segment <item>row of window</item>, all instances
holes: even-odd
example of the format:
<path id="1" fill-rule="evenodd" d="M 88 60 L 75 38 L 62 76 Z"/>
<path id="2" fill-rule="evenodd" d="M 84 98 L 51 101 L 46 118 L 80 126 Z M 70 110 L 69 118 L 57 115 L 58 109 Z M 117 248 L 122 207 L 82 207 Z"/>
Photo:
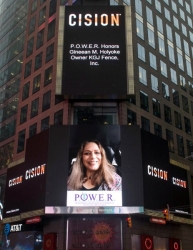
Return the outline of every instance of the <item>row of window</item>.
<path id="1" fill-rule="evenodd" d="M 176 139 L 177 145 L 178 155 L 182 157 L 185 157 L 184 144 L 183 136 L 176 134 Z M 165 131 L 165 137 L 168 142 L 169 150 L 170 152 L 175 153 L 174 146 L 174 139 L 173 132 L 167 129 Z M 128 125 L 135 124 L 137 124 L 136 115 L 136 113 L 130 110 L 128 110 Z M 150 132 L 150 120 L 142 116 L 141 117 L 141 125 L 142 129 L 146 130 L 146 131 Z M 162 131 L 162 127 L 159 124 L 155 123 L 154 124 L 154 134 L 160 137 L 163 137 Z M 186 140 L 187 152 L 188 156 L 190 156 L 193 151 L 193 143 L 192 141 Z"/>
<path id="2" fill-rule="evenodd" d="M 24 151 L 26 135 L 26 129 L 25 129 L 21 131 L 20 131 L 18 135 L 18 142 L 17 149 L 17 153 Z M 63 110 L 58 110 L 54 115 L 54 125 L 62 125 L 63 123 Z M 41 120 L 41 132 L 49 128 L 50 124 L 50 118 L 49 116 Z M 34 136 L 37 132 L 37 122 L 29 127 L 29 137 Z"/>

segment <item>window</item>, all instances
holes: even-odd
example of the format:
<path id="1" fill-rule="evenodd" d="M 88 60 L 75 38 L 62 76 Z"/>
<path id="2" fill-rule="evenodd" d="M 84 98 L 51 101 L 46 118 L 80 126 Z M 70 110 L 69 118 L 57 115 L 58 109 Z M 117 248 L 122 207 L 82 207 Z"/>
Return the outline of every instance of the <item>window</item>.
<path id="1" fill-rule="evenodd" d="M 29 97 L 29 96 L 30 82 L 26 83 L 23 87 L 22 96 L 22 101 Z"/>
<path id="2" fill-rule="evenodd" d="M 21 108 L 20 119 L 20 124 L 21 124 L 27 121 L 27 115 L 28 105 L 25 105 L 25 106 Z"/>
<path id="3" fill-rule="evenodd" d="M 177 13 L 177 6 L 175 2 L 174 1 L 170 1 L 172 2 L 172 10 Z"/>
<path id="4" fill-rule="evenodd" d="M 170 69 L 171 77 L 171 81 L 175 84 L 177 85 L 177 78 L 176 71 L 171 68 Z"/>
<path id="5" fill-rule="evenodd" d="M 160 59 L 160 62 L 161 74 L 165 76 L 166 78 L 167 76 L 167 68 L 166 64 L 162 61 Z"/>
<path id="6" fill-rule="evenodd" d="M 173 15 L 173 21 L 174 25 L 178 30 L 179 28 L 179 23 L 178 19 L 174 16 Z"/>
<path id="7" fill-rule="evenodd" d="M 142 91 L 140 89 L 140 100 L 141 108 L 147 111 L 149 111 L 149 110 L 148 95 Z"/>
<path id="8" fill-rule="evenodd" d="M 183 24 L 181 24 L 182 32 L 187 38 L 187 29 L 185 25 Z"/>
<path id="9" fill-rule="evenodd" d="M 33 18 L 32 17 L 29 23 L 29 33 L 27 34 L 30 34 L 35 31 L 36 17 L 35 15 Z"/>
<path id="10" fill-rule="evenodd" d="M 157 0 L 155 0 L 155 6 L 157 10 L 161 13 L 161 5 L 159 1 Z"/>
<path id="11" fill-rule="evenodd" d="M 172 90 L 173 102 L 176 106 L 180 107 L 180 105 L 179 92 L 177 90 L 173 89 Z"/>
<path id="12" fill-rule="evenodd" d="M 150 132 L 150 123 L 149 119 L 146 118 L 142 116 L 141 119 L 141 125 L 143 130 Z"/>
<path id="13" fill-rule="evenodd" d="M 181 114 L 176 111 L 174 111 L 175 123 L 176 128 L 181 129 L 182 129 L 181 115 Z"/>
<path id="14" fill-rule="evenodd" d="M 188 98 L 182 95 L 182 102 L 183 110 L 187 112 L 189 112 Z"/>
<path id="15" fill-rule="evenodd" d="M 156 70 L 157 70 L 157 65 L 156 56 L 150 52 L 149 51 L 149 56 L 150 66 Z"/>
<path id="16" fill-rule="evenodd" d="M 51 83 L 52 81 L 53 67 L 52 65 L 50 68 L 49 66 L 49 68 L 45 70 L 44 81 L 44 86 L 45 86 Z"/>
<path id="17" fill-rule="evenodd" d="M 25 67 L 24 78 L 29 77 L 27 76 L 31 75 L 31 72 L 32 60 L 30 61 L 27 63 L 26 63 Z"/>
<path id="18" fill-rule="evenodd" d="M 179 34 L 175 32 L 175 38 L 177 47 L 181 49 L 182 48 L 181 43 L 181 39 Z"/>
<path id="19" fill-rule="evenodd" d="M 183 137 L 179 135 L 176 135 L 177 140 L 178 154 L 179 156 L 184 157 L 185 157 L 184 150 L 184 148 Z"/>
<path id="20" fill-rule="evenodd" d="M 146 5 L 146 14 L 147 22 L 148 22 L 153 25 L 153 17 L 152 10 L 150 10 Z"/>
<path id="21" fill-rule="evenodd" d="M 189 88 L 189 93 L 192 97 L 193 95 L 193 84 L 190 82 L 188 82 Z"/>
<path id="22" fill-rule="evenodd" d="M 54 114 L 54 125 L 62 125 L 63 123 L 63 110 L 60 110 L 55 113 Z"/>
<path id="23" fill-rule="evenodd" d="M 189 45 L 187 41 L 183 40 L 184 46 L 184 50 L 186 55 L 190 56 Z"/>
<path id="24" fill-rule="evenodd" d="M 142 4 L 141 0 L 135 0 L 135 10 L 138 14 L 142 16 Z"/>
<path id="25" fill-rule="evenodd" d="M 154 116 L 161 118 L 161 117 L 160 102 L 158 100 L 154 98 L 152 98 L 153 113 Z"/>
<path id="26" fill-rule="evenodd" d="M 187 146 L 188 160 L 189 160 L 193 161 L 193 156 L 192 158 L 193 154 L 193 142 L 188 140 L 187 141 Z"/>
<path id="27" fill-rule="evenodd" d="M 164 11 L 166 19 L 169 19 L 167 20 L 171 21 L 170 15 L 170 11 L 167 10 L 169 9 L 164 8 Z"/>
<path id="28" fill-rule="evenodd" d="M 34 0 L 31 5 L 31 13 L 33 13 L 37 8 L 37 0 Z"/>
<path id="29" fill-rule="evenodd" d="M 36 123 L 32 125 L 31 125 L 29 129 L 29 137 L 31 137 L 37 134 L 37 123 Z"/>
<path id="30" fill-rule="evenodd" d="M 172 30 L 170 26 L 166 24 L 166 29 L 167 37 L 172 43 L 173 41 Z"/>
<path id="31" fill-rule="evenodd" d="M 192 134 L 191 131 L 191 124 L 190 119 L 189 119 L 185 117 L 184 117 L 185 131 L 187 134 L 191 135 Z"/>
<path id="32" fill-rule="evenodd" d="M 163 23 L 161 18 L 157 16 L 156 15 L 157 25 L 157 30 L 161 32 L 163 35 Z"/>
<path id="33" fill-rule="evenodd" d="M 164 0 L 164 1 L 168 6 L 169 4 L 168 0 Z"/>
<path id="34" fill-rule="evenodd" d="M 19 153 L 23 151 L 24 151 L 25 143 L 25 135 L 26 131 L 24 130 L 23 130 L 19 132 L 18 138 L 17 153 Z"/>
<path id="35" fill-rule="evenodd" d="M 162 95 L 165 99 L 170 100 L 170 96 L 169 89 L 168 85 L 163 82 L 162 83 Z"/>
<path id="36" fill-rule="evenodd" d="M 171 109 L 171 108 L 165 105 L 164 106 L 164 113 L 165 121 L 168 123 L 172 124 Z"/>
<path id="37" fill-rule="evenodd" d="M 193 43 L 193 34 L 190 30 L 189 33 L 190 39 Z"/>
<path id="38" fill-rule="evenodd" d="M 151 75 L 151 82 L 152 90 L 158 93 L 159 93 L 158 79 L 158 78 L 153 75 Z"/>
<path id="39" fill-rule="evenodd" d="M 42 4 L 47 0 L 40 0 L 40 5 Z"/>
<path id="40" fill-rule="evenodd" d="M 147 86 L 147 79 L 146 74 L 146 70 L 139 66 L 139 81 L 143 84 Z"/>
<path id="41" fill-rule="evenodd" d="M 34 67 L 35 70 L 39 69 L 42 65 L 42 58 L 43 52 L 39 53 L 35 58 L 35 69 Z"/>
<path id="42" fill-rule="evenodd" d="M 154 124 L 154 133 L 157 137 L 158 136 L 162 138 L 162 128 L 159 124 L 155 123 Z"/>
<path id="43" fill-rule="evenodd" d="M 155 48 L 155 42 L 154 31 L 151 29 L 149 28 L 147 29 L 148 33 L 148 42 L 151 47 Z"/>
<path id="44" fill-rule="evenodd" d="M 183 72 L 184 70 L 184 65 L 183 61 L 182 52 L 181 54 L 179 50 L 177 50 L 178 66 Z"/>
<path id="45" fill-rule="evenodd" d="M 129 109 L 127 109 L 127 124 L 129 125 L 133 125 L 137 124 L 136 115 L 136 113 Z"/>
<path id="46" fill-rule="evenodd" d="M 181 8 L 180 10 L 180 16 L 185 22 L 185 15 L 183 10 Z"/>
<path id="47" fill-rule="evenodd" d="M 138 54 L 138 58 L 145 62 L 145 48 L 138 43 L 137 46 Z"/>
<path id="48" fill-rule="evenodd" d="M 33 94 L 37 92 L 39 89 L 40 91 L 41 78 L 41 74 L 40 74 L 34 78 L 33 83 Z"/>
<path id="49" fill-rule="evenodd" d="M 190 6 L 186 1 L 185 3 L 186 11 L 190 13 L 188 14 L 191 14 Z"/>
<path id="50" fill-rule="evenodd" d="M 38 32 L 37 36 L 36 49 L 40 48 L 43 44 L 44 38 L 44 29 L 42 29 L 42 30 Z"/>
<path id="51" fill-rule="evenodd" d="M 34 41 L 34 37 L 33 37 L 28 41 L 27 46 L 26 57 L 27 57 L 33 53 L 33 47 Z"/>
<path id="52" fill-rule="evenodd" d="M 184 77 L 180 75 L 180 85 L 181 89 L 184 89 L 182 90 L 187 91 L 186 86 L 186 81 Z"/>
<path id="53" fill-rule="evenodd" d="M 190 58 L 186 56 L 185 60 L 186 64 L 187 73 L 191 78 L 192 76 L 192 68 L 190 60 Z"/>
<path id="54" fill-rule="evenodd" d="M 165 45 L 164 40 L 160 37 L 158 35 L 159 52 L 159 53 L 163 55 L 164 57 L 165 55 Z"/>
<path id="55" fill-rule="evenodd" d="M 38 115 L 38 108 L 39 102 L 39 98 L 38 98 L 34 100 L 33 100 L 31 104 L 31 118 L 32 118 L 37 115 Z"/>
<path id="56" fill-rule="evenodd" d="M 173 153 L 174 153 L 174 145 L 173 132 L 167 129 L 166 130 L 166 139 L 168 142 L 169 151 Z"/>
<path id="57" fill-rule="evenodd" d="M 49 129 L 49 117 L 44 118 L 41 122 L 41 131 L 43 131 L 47 129 Z"/>
<path id="58" fill-rule="evenodd" d="M 52 44 L 46 48 L 46 62 L 50 61 L 53 57 L 54 53 L 54 43 Z"/>
<path id="59" fill-rule="evenodd" d="M 168 43 L 168 48 L 169 60 L 173 63 L 175 64 L 175 58 L 173 45 L 169 45 Z"/>
<path id="60" fill-rule="evenodd" d="M 43 95 L 42 109 L 42 112 L 50 108 L 51 96 L 51 91 L 49 91 L 47 92 Z"/>
<path id="61" fill-rule="evenodd" d="M 49 17 L 50 17 L 56 12 L 57 0 L 51 0 L 50 2 L 49 13 Z"/>
<path id="62" fill-rule="evenodd" d="M 55 18 L 53 21 L 48 24 L 48 31 L 47 36 L 47 40 L 51 39 L 55 34 Z"/>
<path id="63" fill-rule="evenodd" d="M 138 36 L 142 39 L 144 39 L 144 34 L 143 23 L 137 19 L 136 20 L 136 30 L 137 36 Z"/>
<path id="64" fill-rule="evenodd" d="M 178 0 L 178 1 L 183 7 L 183 0 Z"/>
<path id="65" fill-rule="evenodd" d="M 45 22 L 46 14 L 46 6 L 40 10 L 39 15 L 39 19 L 38 24 L 39 26 L 43 23 Z"/>

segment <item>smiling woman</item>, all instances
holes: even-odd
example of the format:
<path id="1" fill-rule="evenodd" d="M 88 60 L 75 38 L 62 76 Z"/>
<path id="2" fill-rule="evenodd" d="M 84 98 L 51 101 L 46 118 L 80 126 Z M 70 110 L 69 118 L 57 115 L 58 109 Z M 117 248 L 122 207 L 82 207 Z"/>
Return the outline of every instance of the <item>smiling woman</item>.
<path id="1" fill-rule="evenodd" d="M 115 172 L 115 167 L 108 162 L 105 151 L 101 144 L 98 141 L 94 140 L 85 142 L 82 144 L 77 156 L 76 160 L 73 165 L 71 174 L 68 179 L 68 190 L 100 190 L 121 191 L 122 189 L 122 178 Z"/>

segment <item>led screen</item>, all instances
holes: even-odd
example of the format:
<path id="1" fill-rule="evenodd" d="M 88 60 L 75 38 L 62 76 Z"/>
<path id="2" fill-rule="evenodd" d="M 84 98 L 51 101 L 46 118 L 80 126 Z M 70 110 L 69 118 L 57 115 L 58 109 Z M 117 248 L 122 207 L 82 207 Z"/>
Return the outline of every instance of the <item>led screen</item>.
<path id="1" fill-rule="evenodd" d="M 62 91 L 64 95 L 82 97 L 107 96 L 113 98 L 124 95 L 125 97 L 127 93 L 126 60 L 125 24 L 125 15 L 123 6 L 71 6 L 67 6 L 65 9 L 65 20 L 64 43 L 63 68 L 63 76 Z"/>

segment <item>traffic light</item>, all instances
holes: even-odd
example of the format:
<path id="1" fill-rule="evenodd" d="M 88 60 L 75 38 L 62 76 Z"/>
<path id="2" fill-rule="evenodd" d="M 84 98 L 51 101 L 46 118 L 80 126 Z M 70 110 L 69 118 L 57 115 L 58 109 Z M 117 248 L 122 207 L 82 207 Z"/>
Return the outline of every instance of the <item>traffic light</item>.
<path id="1" fill-rule="evenodd" d="M 169 210 L 168 209 L 164 209 L 163 213 L 166 221 L 167 221 L 171 220 L 169 218 Z"/>
<path id="2" fill-rule="evenodd" d="M 127 227 L 130 227 L 131 229 L 132 225 L 132 222 L 131 217 L 129 217 L 126 219 L 127 223 Z"/>

